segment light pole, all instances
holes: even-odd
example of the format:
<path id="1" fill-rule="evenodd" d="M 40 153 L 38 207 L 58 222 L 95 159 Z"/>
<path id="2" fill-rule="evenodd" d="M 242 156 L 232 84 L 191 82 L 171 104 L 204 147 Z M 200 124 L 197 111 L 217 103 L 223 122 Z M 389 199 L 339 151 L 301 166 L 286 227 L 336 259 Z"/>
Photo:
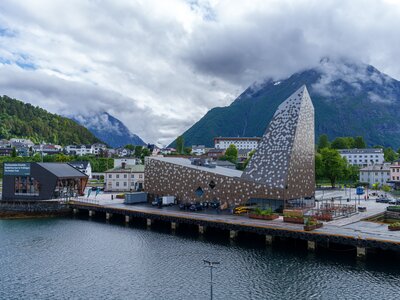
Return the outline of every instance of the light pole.
<path id="1" fill-rule="evenodd" d="M 205 264 L 207 265 L 205 266 L 210 268 L 210 299 L 212 300 L 213 298 L 213 269 L 215 266 L 220 264 L 220 262 L 214 262 L 206 260 L 203 260 L 204 264 Z"/>

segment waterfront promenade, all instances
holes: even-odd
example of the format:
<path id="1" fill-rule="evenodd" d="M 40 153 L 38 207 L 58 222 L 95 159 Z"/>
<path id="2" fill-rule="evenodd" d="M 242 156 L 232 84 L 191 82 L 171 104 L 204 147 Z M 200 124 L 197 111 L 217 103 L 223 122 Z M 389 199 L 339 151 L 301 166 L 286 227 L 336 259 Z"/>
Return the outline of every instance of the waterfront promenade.
<path id="1" fill-rule="evenodd" d="M 181 223 L 198 225 L 201 231 L 208 227 L 214 227 L 229 230 L 232 238 L 236 237 L 237 232 L 254 232 L 266 235 L 267 241 L 272 242 L 274 237 L 286 237 L 307 240 L 310 248 L 315 248 L 318 243 L 334 243 L 353 246 L 357 248 L 357 252 L 361 257 L 367 248 L 389 249 L 400 252 L 400 232 L 389 231 L 386 224 L 382 224 L 365 221 L 363 219 L 383 212 L 387 205 L 382 203 L 377 203 L 372 199 L 359 204 L 367 207 L 367 211 L 348 217 L 324 223 L 324 227 L 308 232 L 304 231 L 302 224 L 283 223 L 283 217 L 270 221 L 251 219 L 246 216 L 240 216 L 224 213 L 216 214 L 214 210 L 199 212 L 180 211 L 177 206 L 162 208 L 153 207 L 148 204 L 124 205 L 120 199 L 111 200 L 109 194 L 101 195 L 92 203 L 86 199 L 79 199 L 70 202 L 71 208 L 87 210 L 89 214 L 100 213 L 105 213 L 107 218 L 112 218 L 113 214 L 125 216 L 129 222 L 130 218 L 140 217 L 148 219 L 148 226 L 154 220 L 160 220 L 170 222 L 174 227 Z"/>

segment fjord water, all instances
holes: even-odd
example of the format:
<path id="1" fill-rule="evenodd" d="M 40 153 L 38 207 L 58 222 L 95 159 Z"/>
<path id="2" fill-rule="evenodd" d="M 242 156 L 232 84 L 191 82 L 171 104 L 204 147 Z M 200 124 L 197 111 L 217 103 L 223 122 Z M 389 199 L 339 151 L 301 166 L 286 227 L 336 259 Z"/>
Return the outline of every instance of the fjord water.
<path id="1" fill-rule="evenodd" d="M 343 258 L 342 254 L 311 254 L 294 249 L 288 250 L 254 244 L 250 240 L 236 244 L 222 238 L 192 237 L 188 234 L 179 233 L 174 235 L 165 232 L 85 220 L 64 218 L 16 220 L 0 220 L 0 299 L 205 299 L 209 299 L 209 270 L 203 266 L 203 258 L 222 262 L 214 272 L 214 299 L 398 299 L 400 292 L 400 266 L 386 261 L 372 262 L 358 262 L 352 257 Z"/>

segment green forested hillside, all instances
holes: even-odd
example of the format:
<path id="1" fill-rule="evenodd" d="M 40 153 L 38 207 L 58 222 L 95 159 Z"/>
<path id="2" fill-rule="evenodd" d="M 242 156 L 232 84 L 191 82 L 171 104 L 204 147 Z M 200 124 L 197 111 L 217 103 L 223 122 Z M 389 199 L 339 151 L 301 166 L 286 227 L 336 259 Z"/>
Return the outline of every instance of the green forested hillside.
<path id="1" fill-rule="evenodd" d="M 73 144 L 90 144 L 100 142 L 91 132 L 84 127 L 69 119 L 55 114 L 52 114 L 43 109 L 21 101 L 4 96 L 0 97 L 0 138 L 9 139 L 15 137 L 19 137 L 28 138 L 37 143 L 44 141 L 49 143 L 53 143 L 62 145 Z"/>

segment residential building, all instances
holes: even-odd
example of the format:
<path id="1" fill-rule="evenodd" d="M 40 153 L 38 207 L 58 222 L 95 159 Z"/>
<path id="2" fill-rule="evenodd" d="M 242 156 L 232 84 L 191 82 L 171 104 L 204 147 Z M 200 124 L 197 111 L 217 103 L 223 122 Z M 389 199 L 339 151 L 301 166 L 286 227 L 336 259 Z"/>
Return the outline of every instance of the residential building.
<path id="1" fill-rule="evenodd" d="M 130 150 L 122 147 L 115 149 L 116 151 L 116 155 L 119 157 L 127 157 L 132 155 L 133 153 L 134 152 Z"/>
<path id="2" fill-rule="evenodd" d="M 76 161 L 74 162 L 70 162 L 69 165 L 70 165 L 81 172 L 87 175 L 89 179 L 92 179 L 92 167 L 90 162 L 88 161 Z"/>
<path id="3" fill-rule="evenodd" d="M 191 154 L 194 155 L 201 156 L 199 155 L 203 155 L 207 152 L 206 151 L 205 145 L 192 145 L 192 149 Z"/>
<path id="4" fill-rule="evenodd" d="M 218 149 L 212 148 L 210 149 L 209 149 L 207 153 L 207 157 L 214 159 L 217 159 L 225 155 L 225 149 Z"/>
<path id="5" fill-rule="evenodd" d="M 144 165 L 125 165 L 123 162 L 122 166 L 111 169 L 105 172 L 105 191 L 123 192 L 132 191 L 140 191 L 143 189 L 145 176 L 144 175 Z"/>
<path id="6" fill-rule="evenodd" d="M 176 149 L 174 148 L 164 148 L 160 150 L 160 153 L 164 155 L 169 155 L 174 152 L 176 152 Z"/>
<path id="7" fill-rule="evenodd" d="M 93 154 L 97 156 L 103 153 L 107 150 L 107 146 L 105 144 L 99 143 L 97 143 L 92 145 L 93 150 Z"/>
<path id="8" fill-rule="evenodd" d="M 217 166 L 226 168 L 234 170 L 236 169 L 236 165 L 233 163 L 229 161 L 219 160 L 218 160 L 215 162 Z"/>
<path id="9" fill-rule="evenodd" d="M 0 142 L 0 147 L 11 147 L 10 141 L 5 139 L 1 139 Z"/>
<path id="10" fill-rule="evenodd" d="M 218 201 L 224 208 L 253 203 L 279 211 L 285 208 L 294 207 L 314 207 L 315 183 L 314 115 L 314 108 L 307 90 L 304 85 L 280 105 L 254 154 L 243 172 L 218 166 L 214 164 L 194 164 L 188 159 L 177 157 L 146 157 L 145 162 L 145 174 L 146 180 L 145 189 L 150 199 L 165 195 L 175 196 L 178 202 L 185 203 L 211 201 Z M 221 151 L 225 149 L 214 149 Z"/>
<path id="11" fill-rule="evenodd" d="M 0 147 L 0 156 L 11 156 L 13 151 L 13 148 L 9 147 Z"/>
<path id="12" fill-rule="evenodd" d="M 217 149 L 227 149 L 231 144 L 235 145 L 238 150 L 241 149 L 253 150 L 256 149 L 261 139 L 260 137 L 217 137 L 215 138 L 214 139 L 214 147 Z"/>
<path id="13" fill-rule="evenodd" d="M 395 189 L 399 189 L 400 187 L 400 160 L 395 160 L 390 167 L 390 178 L 389 183 L 390 181 L 393 185 L 394 184 Z"/>
<path id="14" fill-rule="evenodd" d="M 69 154 L 78 155 L 78 156 L 87 155 L 93 154 L 94 149 L 92 145 L 69 145 L 65 147 L 66 152 Z"/>
<path id="15" fill-rule="evenodd" d="M 390 180 L 391 172 L 390 163 L 385 163 L 381 164 L 378 164 L 370 165 L 366 167 L 360 169 L 359 174 L 359 178 L 360 182 L 367 183 L 371 186 L 376 183 L 380 186 L 387 184 Z"/>
<path id="16" fill-rule="evenodd" d="M 140 159 L 134 158 L 115 158 L 114 161 L 114 168 L 118 168 L 123 166 L 123 164 L 128 165 L 136 165 L 141 163 Z"/>
<path id="17" fill-rule="evenodd" d="M 33 146 L 33 151 L 39 153 L 43 153 L 43 155 L 52 154 L 58 154 L 62 152 L 62 148 L 60 145 L 44 144 L 40 144 L 42 145 L 37 145 Z"/>
<path id="18" fill-rule="evenodd" d="M 370 165 L 379 164 L 384 164 L 384 156 L 383 149 L 379 148 L 368 148 L 366 149 L 340 149 L 338 150 L 341 156 L 347 159 L 349 164 L 361 167 L 365 167 Z"/>
<path id="19" fill-rule="evenodd" d="M 11 137 L 10 142 L 11 147 L 28 147 L 26 148 L 33 147 L 34 145 L 34 144 L 31 140 L 27 139 L 17 138 L 12 138 Z"/>

